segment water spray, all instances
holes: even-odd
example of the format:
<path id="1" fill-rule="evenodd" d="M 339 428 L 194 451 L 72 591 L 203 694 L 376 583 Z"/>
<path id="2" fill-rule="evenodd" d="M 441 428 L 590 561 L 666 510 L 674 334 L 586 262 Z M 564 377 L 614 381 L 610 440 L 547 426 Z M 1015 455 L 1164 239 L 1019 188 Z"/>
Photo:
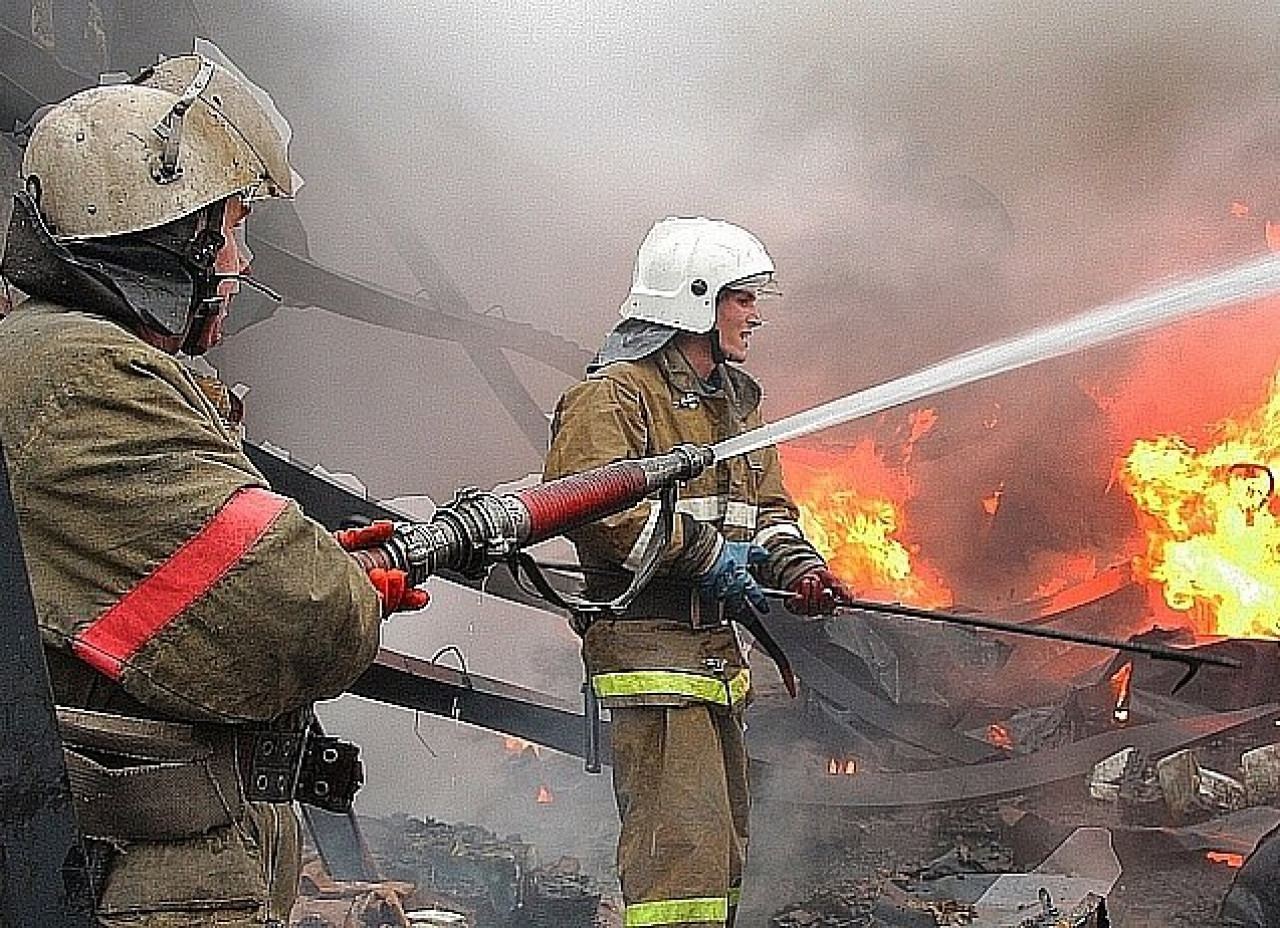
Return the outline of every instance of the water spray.
<path id="1" fill-rule="evenodd" d="M 1280 292 L 1280 257 L 1268 257 L 1174 284 L 1150 294 L 1107 305 L 1070 320 L 963 353 L 925 369 L 828 402 L 715 444 L 711 450 L 718 461 L 796 438 L 1035 363 L 1078 352 L 1170 323 Z"/>

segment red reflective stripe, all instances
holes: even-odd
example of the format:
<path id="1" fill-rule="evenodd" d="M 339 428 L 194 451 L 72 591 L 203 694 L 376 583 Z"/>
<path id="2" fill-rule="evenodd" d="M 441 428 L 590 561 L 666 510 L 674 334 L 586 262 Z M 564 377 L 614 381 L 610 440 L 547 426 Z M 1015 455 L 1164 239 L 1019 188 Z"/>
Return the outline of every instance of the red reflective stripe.
<path id="1" fill-rule="evenodd" d="M 251 549 L 285 508 L 289 500 L 264 489 L 248 488 L 236 492 L 213 518 L 166 561 L 76 636 L 72 644 L 77 656 L 112 679 L 119 679 L 125 662 L 165 626 L 213 586 Z"/>

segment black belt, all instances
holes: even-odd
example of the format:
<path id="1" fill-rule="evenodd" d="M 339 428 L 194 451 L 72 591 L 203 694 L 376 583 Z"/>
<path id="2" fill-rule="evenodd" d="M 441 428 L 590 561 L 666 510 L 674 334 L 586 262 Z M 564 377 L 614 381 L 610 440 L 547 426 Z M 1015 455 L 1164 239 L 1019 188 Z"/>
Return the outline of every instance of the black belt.
<path id="1" fill-rule="evenodd" d="M 660 619 L 680 622 L 696 629 L 721 627 L 728 624 L 729 618 L 721 601 L 709 602 L 701 597 L 697 584 L 681 581 L 651 581 L 632 600 L 622 613 L 603 614 L 600 618 L 615 618 L 625 620 Z"/>
<path id="2" fill-rule="evenodd" d="M 241 726 L 165 721 L 58 706 L 59 727 L 79 823 L 86 836 L 117 841 L 177 840 L 236 822 L 244 801 L 277 802 L 299 801 L 337 812 L 347 812 L 364 777 L 356 746 L 325 736 L 314 721 L 309 728 L 258 729 Z"/>

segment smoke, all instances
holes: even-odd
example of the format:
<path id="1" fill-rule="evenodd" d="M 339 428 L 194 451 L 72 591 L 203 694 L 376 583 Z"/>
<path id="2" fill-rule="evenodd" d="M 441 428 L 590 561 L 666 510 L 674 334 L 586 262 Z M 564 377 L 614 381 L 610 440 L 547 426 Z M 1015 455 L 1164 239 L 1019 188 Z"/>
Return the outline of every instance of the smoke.
<path id="1" fill-rule="evenodd" d="M 382 816 L 398 813 L 478 824 L 502 836 L 518 836 L 535 847 L 546 864 L 565 854 L 579 859 L 586 871 L 609 886 L 618 827 L 610 776 L 584 774 L 582 759 L 505 740 L 502 734 L 443 717 L 392 708 L 349 695 L 320 707 L 326 728 L 360 742 L 368 779 L 359 799 L 360 814 Z M 498 602 L 463 587 L 433 581 L 431 603 L 423 613 L 390 617 L 382 633 L 385 647 L 438 660 L 443 665 L 541 691 L 571 708 L 581 706 L 581 670 L 574 636 L 562 619 L 537 610 Z"/>
<path id="2" fill-rule="evenodd" d="M 1010 2 L 782 5 L 753 2 L 709 9 L 696 3 L 280 4 L 235 19 L 226 2 L 205 5 L 220 44 L 271 89 L 295 126 L 295 161 L 311 185 L 297 202 L 320 260 L 413 293 L 421 287 L 382 236 L 375 217 L 391 209 L 408 219 L 473 307 L 551 328 L 592 349 L 616 319 L 636 246 L 651 222 L 667 214 L 705 214 L 732 219 L 758 232 L 776 257 L 786 298 L 766 308 L 774 320 L 748 366 L 766 383 L 773 416 L 910 371 L 957 352 L 1119 298 L 1162 278 L 1211 266 L 1263 249 L 1262 223 L 1280 207 L 1274 194 L 1276 77 L 1269 58 L 1280 16 L 1266 4 L 1054 5 L 1034 11 Z M 521 451 L 496 480 L 536 466 L 536 455 Z M 449 429 L 453 421 L 434 407 L 455 405 L 468 378 L 429 410 Z M 1254 212 L 1245 222 L 1230 215 L 1232 201 L 1246 201 Z M 1036 390 L 1050 407 L 1061 384 L 1051 380 Z M 416 478 L 423 468 L 397 460 L 394 472 Z M 427 363 L 447 348 L 412 345 Z M 566 384 L 558 374 L 546 390 L 548 405 Z"/>

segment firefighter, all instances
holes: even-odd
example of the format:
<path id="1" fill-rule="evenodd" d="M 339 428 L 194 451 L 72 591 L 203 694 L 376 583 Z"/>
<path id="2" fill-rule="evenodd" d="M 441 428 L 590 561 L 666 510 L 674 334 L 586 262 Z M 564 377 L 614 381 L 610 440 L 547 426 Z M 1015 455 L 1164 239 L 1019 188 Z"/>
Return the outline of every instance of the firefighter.
<path id="1" fill-rule="evenodd" d="M 769 610 L 760 584 L 790 590 L 787 609 L 804 616 L 828 613 L 847 592 L 802 533 L 773 448 L 719 462 L 680 488 L 674 517 L 655 575 L 622 614 L 585 611 L 576 616 L 586 670 L 595 695 L 611 711 L 614 788 L 622 824 L 617 856 L 628 926 L 731 926 L 739 897 L 748 835 L 748 781 L 742 714 L 750 687 L 749 668 L 732 622 L 744 609 Z M 680 442 L 710 445 L 760 424 L 761 387 L 737 365 L 746 360 L 753 331 L 762 323 L 758 301 L 771 287 L 775 264 L 754 235 L 727 222 L 698 218 L 667 218 L 653 226 L 639 249 L 630 294 L 620 310 L 624 320 L 608 335 L 583 381 L 564 393 L 555 412 L 544 478 L 559 477 L 613 461 L 665 452 Z M 643 563 L 653 538 L 661 539 L 659 502 L 651 500 L 570 533 L 583 566 L 588 599 L 607 602 L 628 586 L 627 574 Z"/>
<path id="2" fill-rule="evenodd" d="M 0 429 L 80 825 L 103 868 L 96 917 L 108 926 L 284 925 L 299 873 L 300 834 L 292 799 L 308 783 L 310 704 L 341 693 L 373 660 L 384 614 L 425 605 L 425 593 L 408 588 L 402 571 L 365 569 L 293 501 L 273 493 L 242 451 L 234 397 L 218 382 L 196 376 L 182 357 L 200 355 L 218 341 L 229 304 L 248 268 L 244 219 L 260 200 L 290 196 L 297 184 L 287 158 L 287 127 L 266 96 L 213 50 L 166 60 L 130 82 L 83 90 L 51 108 L 35 127 L 26 149 L 0 273 L 27 297 L 0 324 Z M 349 753 L 333 747 L 347 768 L 327 770 L 325 784 L 359 784 Z"/>

